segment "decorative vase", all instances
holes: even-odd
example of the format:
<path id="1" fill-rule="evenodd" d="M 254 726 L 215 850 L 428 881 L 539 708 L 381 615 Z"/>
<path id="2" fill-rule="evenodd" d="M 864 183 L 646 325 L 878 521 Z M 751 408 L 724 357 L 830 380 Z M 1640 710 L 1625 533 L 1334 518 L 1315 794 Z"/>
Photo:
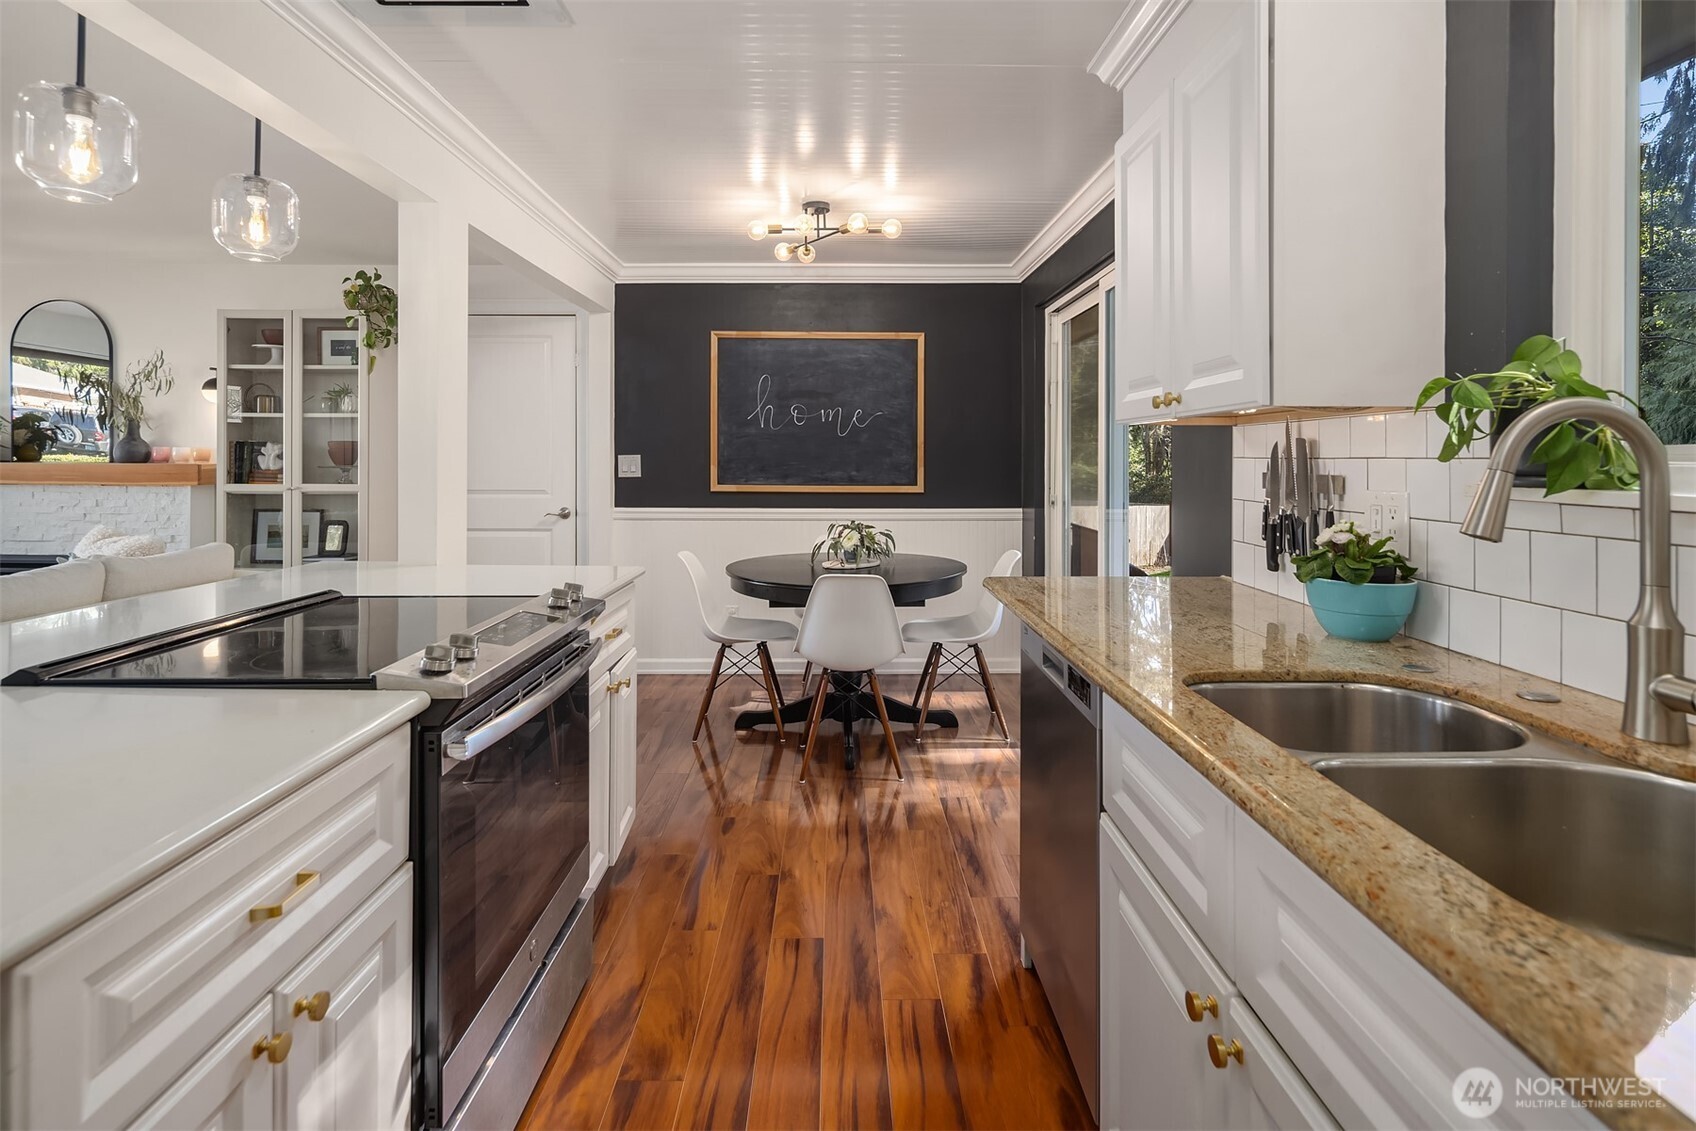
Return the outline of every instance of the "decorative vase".
<path id="1" fill-rule="evenodd" d="M 1316 579 L 1305 583 L 1308 601 L 1321 625 L 1329 635 L 1351 640 L 1373 642 L 1387 641 L 1401 631 L 1414 608 L 1419 586 L 1416 580 L 1385 583 L 1374 582 L 1358 585 L 1331 579 Z"/>
<path id="2" fill-rule="evenodd" d="M 18 462 L 40 462 L 42 455 L 42 451 L 40 447 L 32 444 L 14 444 L 12 451 L 13 461 Z"/>
<path id="3" fill-rule="evenodd" d="M 146 463 L 152 460 L 152 448 L 140 434 L 140 423 L 130 419 L 126 424 L 125 435 L 113 446 L 112 463 Z"/>

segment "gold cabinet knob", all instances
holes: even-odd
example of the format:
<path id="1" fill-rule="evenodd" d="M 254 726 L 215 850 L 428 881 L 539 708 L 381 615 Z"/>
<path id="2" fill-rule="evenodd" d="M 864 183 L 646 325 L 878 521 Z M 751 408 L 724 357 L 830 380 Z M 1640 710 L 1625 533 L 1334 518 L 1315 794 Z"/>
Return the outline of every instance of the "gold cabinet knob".
<path id="1" fill-rule="evenodd" d="M 1239 1064 L 1243 1064 L 1244 1050 L 1239 1041 L 1233 1038 L 1228 1041 L 1216 1034 L 1210 1034 L 1207 1039 L 1207 1046 L 1209 1058 L 1215 1068 L 1226 1069 L 1233 1058 Z"/>
<path id="2" fill-rule="evenodd" d="M 1151 403 L 1151 407 L 1157 409 L 1162 407 L 1162 400 L 1160 395 L 1157 394 L 1152 397 Z"/>
<path id="3" fill-rule="evenodd" d="M 1175 394 L 1168 394 L 1167 399 L 1168 404 L 1182 404 L 1182 396 L 1180 392 Z"/>
<path id="4" fill-rule="evenodd" d="M 284 1032 L 259 1040 L 253 1047 L 251 1057 L 256 1060 L 263 1056 L 272 1064 L 281 1064 L 286 1060 L 292 1047 L 292 1033 Z"/>
<path id="5" fill-rule="evenodd" d="M 1189 1020 L 1200 1023 L 1208 1013 L 1218 1018 L 1218 1002 L 1214 995 L 1199 995 L 1193 991 L 1186 991 L 1184 995 L 1184 1004 Z"/>
<path id="6" fill-rule="evenodd" d="M 328 991 L 319 991 L 308 997 L 303 997 L 296 1000 L 293 1005 L 293 1015 L 297 1017 L 305 1014 L 311 1022 L 321 1022 L 326 1015 L 331 1001 L 331 996 Z"/>

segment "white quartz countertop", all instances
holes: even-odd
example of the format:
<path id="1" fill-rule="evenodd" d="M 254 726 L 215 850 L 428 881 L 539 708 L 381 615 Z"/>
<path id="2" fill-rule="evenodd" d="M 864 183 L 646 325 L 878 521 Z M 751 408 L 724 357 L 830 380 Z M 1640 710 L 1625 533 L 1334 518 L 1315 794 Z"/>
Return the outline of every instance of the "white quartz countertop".
<path id="1" fill-rule="evenodd" d="M 380 691 L 7 688 L 0 711 L 0 967 L 10 965 L 89 918 L 408 720 L 429 705 L 422 693 Z"/>
<path id="2" fill-rule="evenodd" d="M 418 693 L 353 690 L 18 688 L 0 688 L 0 967 L 8 966 L 88 918 L 423 710 L 429 699 Z M 604 597 L 642 576 L 636 567 L 425 566 L 351 562 L 243 574 L 233 579 L 0 625 L 0 671 L 10 671 L 292 597 L 333 589 L 349 596 L 513 596 L 516 602 L 568 581 L 580 583 L 591 597 Z"/>

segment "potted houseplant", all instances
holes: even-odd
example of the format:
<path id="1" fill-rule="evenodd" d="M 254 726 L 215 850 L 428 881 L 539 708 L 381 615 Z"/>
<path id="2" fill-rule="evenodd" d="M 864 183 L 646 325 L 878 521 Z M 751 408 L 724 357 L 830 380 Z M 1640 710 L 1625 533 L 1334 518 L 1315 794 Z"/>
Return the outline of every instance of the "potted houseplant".
<path id="1" fill-rule="evenodd" d="M 1583 379 L 1579 355 L 1548 335 L 1534 335 L 1518 345 L 1511 360 L 1498 371 L 1453 378 L 1439 377 L 1426 384 L 1413 405 L 1417 412 L 1441 392 L 1449 396 L 1433 410 L 1449 429 L 1438 458 L 1446 463 L 1504 426 L 1520 411 L 1546 401 L 1575 395 L 1605 400 L 1615 396 L 1637 408 L 1637 402 L 1617 391 L 1603 389 Z M 1546 496 L 1577 488 L 1631 490 L 1638 485 L 1638 465 L 1629 448 L 1606 426 L 1566 421 L 1549 430 L 1530 452 L 1527 463 L 1544 467 Z M 1481 422 L 1486 412 L 1492 417 L 1488 428 Z"/>
<path id="2" fill-rule="evenodd" d="M 131 365 L 121 381 L 103 374 L 79 374 L 71 379 L 72 391 L 77 400 L 90 407 L 102 428 L 111 432 L 121 420 L 125 434 L 112 446 L 112 462 L 143 463 L 151 461 L 151 447 L 139 432 L 147 419 L 146 398 L 166 395 L 174 386 L 174 377 L 161 349 L 153 355 Z"/>
<path id="3" fill-rule="evenodd" d="M 46 415 L 35 412 L 25 412 L 14 417 L 11 422 L 12 459 L 17 462 L 36 462 L 63 437 L 61 428 L 51 423 Z"/>
<path id="4" fill-rule="evenodd" d="M 396 344 L 398 328 L 398 297 L 394 289 L 381 281 L 382 277 L 379 269 L 368 272 L 363 269 L 344 279 L 343 303 L 352 313 L 345 322 L 349 328 L 358 328 L 360 315 L 365 318 L 365 327 L 360 343 L 367 351 L 367 373 L 374 368 L 377 352 Z"/>
<path id="5" fill-rule="evenodd" d="M 1418 569 L 1389 545 L 1394 539 L 1374 536 L 1347 519 L 1321 531 L 1312 552 L 1293 556 L 1297 579 L 1305 585 L 1310 606 L 1327 633 L 1346 639 L 1377 642 L 1388 640 L 1399 632 L 1412 612 L 1419 587 L 1413 576 Z"/>
<path id="6" fill-rule="evenodd" d="M 357 411 L 357 394 L 355 389 L 345 383 L 339 383 L 326 390 L 320 397 L 322 411 L 351 414 Z"/>
<path id="7" fill-rule="evenodd" d="M 875 565 L 878 560 L 894 553 L 896 544 L 893 535 L 888 531 L 860 521 L 840 521 L 828 524 L 826 535 L 813 546 L 811 558 L 816 561 L 822 553 L 826 555 L 826 566 L 830 568 L 860 568 Z"/>

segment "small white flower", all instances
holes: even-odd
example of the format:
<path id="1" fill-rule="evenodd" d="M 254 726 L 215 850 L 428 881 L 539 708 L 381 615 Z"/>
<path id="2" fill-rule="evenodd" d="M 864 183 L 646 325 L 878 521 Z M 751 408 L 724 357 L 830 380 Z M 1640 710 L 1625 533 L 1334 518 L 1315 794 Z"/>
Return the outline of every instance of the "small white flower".
<path id="1" fill-rule="evenodd" d="M 860 543 L 860 536 L 857 531 L 850 529 L 843 534 L 841 538 L 841 544 L 844 549 L 856 549 Z"/>

